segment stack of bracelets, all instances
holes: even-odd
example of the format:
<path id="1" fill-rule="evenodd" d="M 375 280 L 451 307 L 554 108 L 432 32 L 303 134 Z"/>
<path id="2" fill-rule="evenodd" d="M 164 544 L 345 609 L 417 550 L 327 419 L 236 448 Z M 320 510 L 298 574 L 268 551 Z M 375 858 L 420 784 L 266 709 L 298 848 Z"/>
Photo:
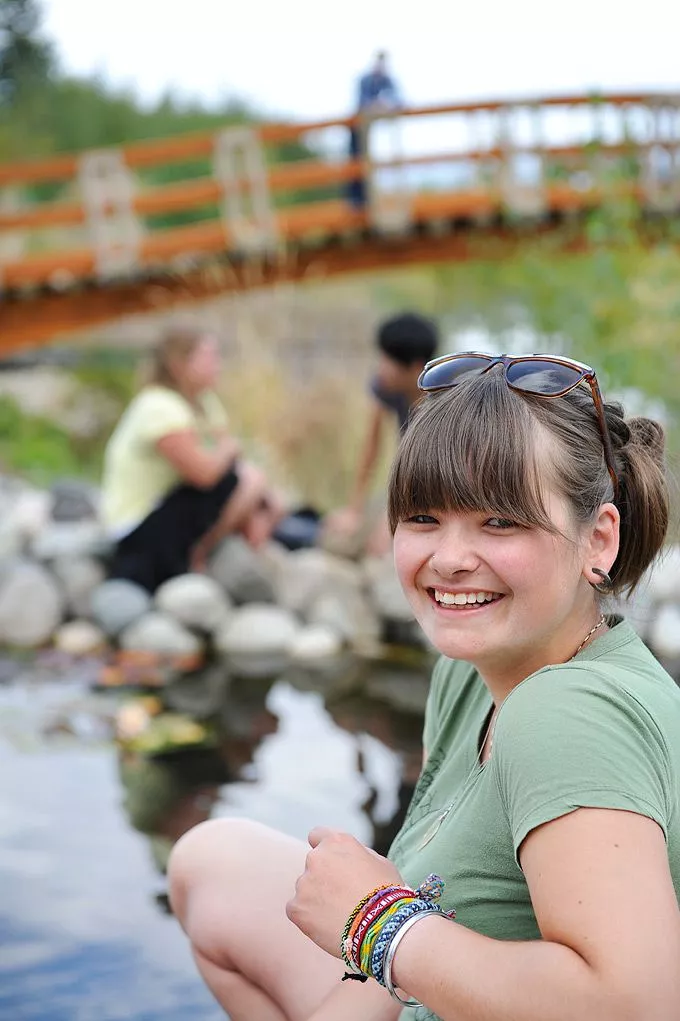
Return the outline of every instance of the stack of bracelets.
<path id="1" fill-rule="evenodd" d="M 348 970 L 343 979 L 357 979 L 361 981 L 373 978 L 387 989 L 392 997 L 404 1006 L 415 1007 L 423 1006 L 419 1001 L 405 1000 L 396 992 L 391 975 L 392 965 L 397 948 L 407 931 L 422 917 L 437 914 L 451 919 L 455 918 L 455 910 L 444 912 L 439 903 L 444 887 L 443 879 L 431 873 L 416 890 L 405 887 L 385 886 L 375 889 L 360 901 L 349 916 L 341 937 L 341 956 Z"/>

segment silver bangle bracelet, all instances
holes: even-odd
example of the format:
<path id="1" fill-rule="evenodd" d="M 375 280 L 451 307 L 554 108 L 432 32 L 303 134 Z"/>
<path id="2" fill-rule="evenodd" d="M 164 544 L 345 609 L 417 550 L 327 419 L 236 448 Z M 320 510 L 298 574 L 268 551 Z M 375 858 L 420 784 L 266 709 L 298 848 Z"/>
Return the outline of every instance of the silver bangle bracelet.
<path id="1" fill-rule="evenodd" d="M 386 953 L 383 974 L 384 985 L 392 998 L 405 1007 L 414 1008 L 423 1006 L 422 1002 L 412 999 L 406 1000 L 399 996 L 394 987 L 391 974 L 394 958 L 399 945 L 410 928 L 423 918 L 433 915 L 445 917 L 441 911 L 433 909 L 422 911 L 408 918 L 395 934 L 390 943 Z"/>

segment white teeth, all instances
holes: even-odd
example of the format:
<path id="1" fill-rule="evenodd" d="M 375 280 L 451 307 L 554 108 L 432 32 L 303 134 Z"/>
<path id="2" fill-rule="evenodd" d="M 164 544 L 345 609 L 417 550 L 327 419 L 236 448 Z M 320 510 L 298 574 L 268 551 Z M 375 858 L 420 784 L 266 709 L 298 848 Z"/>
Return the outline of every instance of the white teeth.
<path id="1" fill-rule="evenodd" d="M 462 593 L 455 593 L 445 592 L 435 589 L 434 593 L 436 601 L 444 605 L 454 605 L 459 606 L 477 604 L 493 601 L 498 595 L 492 592 Z"/>

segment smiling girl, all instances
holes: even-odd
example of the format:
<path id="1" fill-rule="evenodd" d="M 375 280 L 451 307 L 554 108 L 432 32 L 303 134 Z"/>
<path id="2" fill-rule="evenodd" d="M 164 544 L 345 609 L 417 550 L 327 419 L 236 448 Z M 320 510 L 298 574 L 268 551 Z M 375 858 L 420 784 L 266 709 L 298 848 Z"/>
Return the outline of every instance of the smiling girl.
<path id="1" fill-rule="evenodd" d="M 428 393 L 408 428 L 392 470 L 389 499 L 397 571 L 416 618 L 442 655 L 434 673 L 424 728 L 424 766 L 406 820 L 386 860 L 344 833 L 319 828 L 309 835 L 309 847 L 248 821 L 224 820 L 204 824 L 179 841 L 171 862 L 172 899 L 203 976 L 233 1021 L 396 1021 L 400 1016 L 448 1021 L 677 1021 L 680 1011 L 680 691 L 626 622 L 602 611 L 602 596 L 632 591 L 663 545 L 668 521 L 662 429 L 646 418 L 626 422 L 618 404 L 604 404 L 591 368 L 548 356 L 498 357 L 472 353 L 441 358 L 426 367 L 419 384 Z"/>

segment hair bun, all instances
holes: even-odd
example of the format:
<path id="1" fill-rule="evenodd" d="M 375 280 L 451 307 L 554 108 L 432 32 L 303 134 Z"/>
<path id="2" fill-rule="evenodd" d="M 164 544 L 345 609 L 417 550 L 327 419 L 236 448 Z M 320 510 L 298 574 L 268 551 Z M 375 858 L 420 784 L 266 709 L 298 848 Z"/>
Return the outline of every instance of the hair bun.
<path id="1" fill-rule="evenodd" d="M 628 421 L 631 434 L 630 442 L 638 446 L 644 447 L 655 461 L 661 465 L 663 461 L 665 442 L 665 433 L 663 428 L 657 421 L 644 417 L 636 417 Z"/>

